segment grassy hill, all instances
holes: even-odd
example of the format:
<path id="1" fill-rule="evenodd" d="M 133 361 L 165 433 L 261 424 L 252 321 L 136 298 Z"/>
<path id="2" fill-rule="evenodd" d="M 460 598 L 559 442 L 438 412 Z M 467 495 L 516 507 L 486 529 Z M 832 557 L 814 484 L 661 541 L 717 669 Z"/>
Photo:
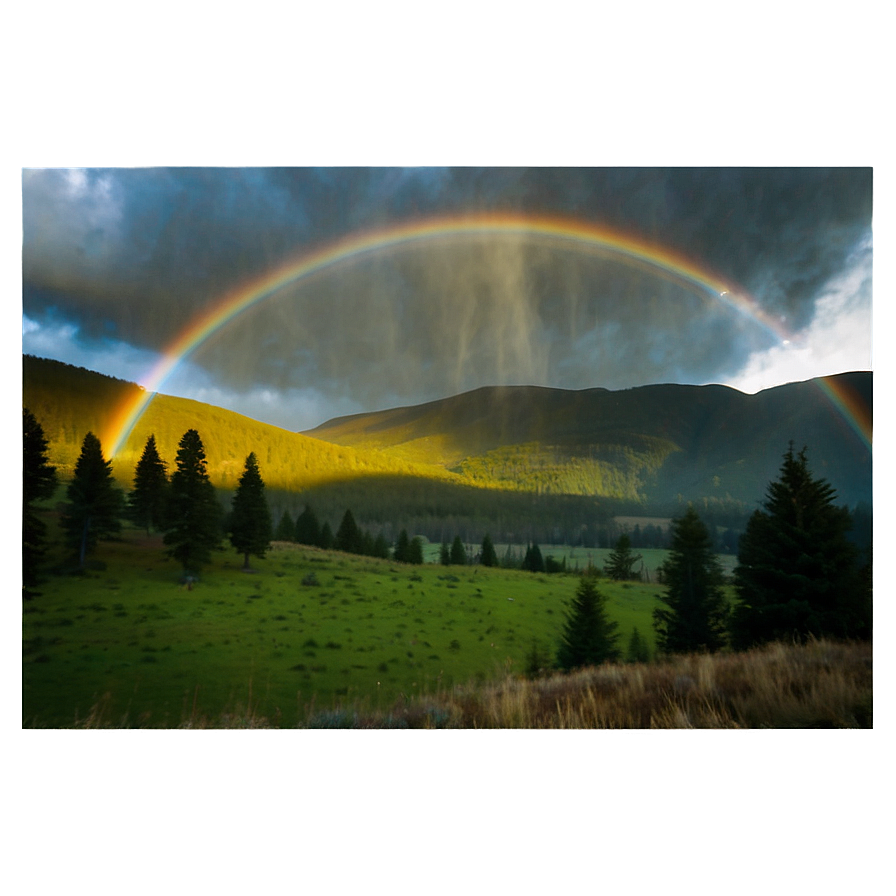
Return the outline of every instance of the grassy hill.
<path id="1" fill-rule="evenodd" d="M 659 385 L 614 392 L 602 389 L 574 391 L 531 387 L 488 387 L 427 404 L 335 419 L 307 433 L 293 433 L 214 406 L 163 395 L 155 395 L 113 465 L 113 473 L 127 489 L 147 437 L 154 432 L 162 458 L 172 467 L 181 435 L 190 427 L 200 431 L 207 453 L 210 477 L 228 500 L 250 451 L 256 452 L 275 517 L 287 510 L 294 516 L 308 503 L 335 528 L 348 506 L 362 525 L 394 541 L 400 527 L 435 540 L 461 534 L 466 541 L 479 541 L 486 530 L 499 540 L 592 544 L 614 515 L 669 517 L 691 500 L 719 525 L 739 527 L 777 473 L 788 442 L 809 446 L 812 469 L 832 481 L 842 503 L 871 502 L 871 455 L 814 380 L 747 396 L 727 387 Z M 24 357 L 23 400 L 39 420 L 50 443 L 50 457 L 64 478 L 72 472 L 85 432 L 106 433 L 117 409 L 140 389 L 135 385 L 57 362 Z M 871 373 L 854 373 L 832 378 L 871 405 Z"/>
<path id="2" fill-rule="evenodd" d="M 259 422 L 227 410 L 185 399 L 157 394 L 148 406 L 123 448 L 113 460 L 113 476 L 128 490 L 148 435 L 155 434 L 157 446 L 170 471 L 174 465 L 179 440 L 190 427 L 200 431 L 207 455 L 209 475 L 226 504 L 242 470 L 246 456 L 254 450 L 267 488 L 269 505 L 276 519 L 286 510 L 294 517 L 308 502 L 335 530 L 346 508 L 351 508 L 359 524 L 394 541 L 401 527 L 434 539 L 459 534 L 476 541 L 487 530 L 497 537 L 511 536 L 543 540 L 560 524 L 569 532 L 578 532 L 610 517 L 616 508 L 612 501 L 596 506 L 593 498 L 559 495 L 533 500 L 531 495 L 478 483 L 441 465 L 411 461 L 379 450 L 339 445 Z M 58 362 L 26 356 L 23 360 L 23 404 L 35 414 L 49 442 L 49 456 L 63 480 L 71 475 L 86 432 L 105 433 L 118 408 L 141 389 L 137 385 Z"/>
<path id="3" fill-rule="evenodd" d="M 372 709 L 388 706 L 402 695 L 420 694 L 521 671 L 534 641 L 552 653 L 578 578 L 475 567 L 413 566 L 276 542 L 264 560 L 253 560 L 254 574 L 242 572 L 242 559 L 233 551 L 217 551 L 194 588 L 183 587 L 178 564 L 166 556 L 160 539 L 127 527 L 118 539 L 101 544 L 85 575 L 53 576 L 40 585 L 40 595 L 23 606 L 23 725 L 70 726 L 88 717 L 98 703 L 111 723 L 175 727 L 196 716 L 253 711 L 288 727 L 300 724 L 310 713 L 353 700 Z M 605 583 L 611 612 L 620 625 L 620 646 L 624 649 L 633 626 L 652 644 L 651 615 L 659 585 Z M 54 559 L 63 556 L 51 510 L 47 512 Z"/>

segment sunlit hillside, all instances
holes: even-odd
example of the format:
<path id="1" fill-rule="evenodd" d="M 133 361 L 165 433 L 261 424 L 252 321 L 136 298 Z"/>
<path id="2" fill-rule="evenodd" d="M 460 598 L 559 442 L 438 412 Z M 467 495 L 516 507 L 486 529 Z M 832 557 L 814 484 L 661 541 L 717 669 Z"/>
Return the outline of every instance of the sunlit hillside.
<path id="1" fill-rule="evenodd" d="M 154 434 L 161 455 L 172 469 L 179 440 L 188 429 L 198 429 L 205 446 L 210 476 L 216 487 L 234 489 L 248 453 L 255 452 L 264 471 L 265 481 L 271 489 L 297 492 L 330 482 L 365 476 L 403 476 L 432 478 L 442 481 L 457 481 L 460 477 L 441 468 L 409 463 L 386 455 L 333 444 L 265 424 L 227 410 L 198 402 L 159 394 L 149 404 L 121 450 L 114 456 L 113 473 L 122 483 L 129 484 L 149 434 Z M 117 409 L 141 387 L 66 364 L 25 356 L 24 361 L 23 404 L 35 414 L 49 442 L 50 457 L 63 477 L 70 475 L 79 454 L 84 435 L 89 431 L 100 434 L 106 433 Z"/>
<path id="2" fill-rule="evenodd" d="M 688 502 L 695 502 L 716 526 L 740 528 L 774 476 L 789 442 L 808 446 L 812 468 L 832 482 L 843 504 L 871 501 L 871 454 L 815 380 L 748 396 L 726 387 L 652 386 L 618 392 L 596 389 L 576 391 L 528 387 L 485 388 L 427 404 L 335 419 L 308 433 L 293 433 L 217 407 L 163 395 L 154 396 L 113 462 L 113 474 L 127 489 L 149 434 L 154 434 L 162 459 L 173 469 L 178 443 L 185 431 L 197 428 L 204 441 L 212 482 L 226 492 L 235 488 L 248 453 L 255 452 L 268 489 L 271 512 L 296 514 L 308 503 L 335 527 L 347 507 L 365 524 L 394 540 L 402 526 L 436 541 L 460 533 L 473 542 L 487 532 L 507 542 L 544 541 L 594 545 L 597 531 L 616 515 L 667 518 Z M 123 405 L 141 393 L 136 385 L 61 363 L 25 356 L 23 400 L 39 420 L 50 443 L 50 458 L 64 479 L 71 474 L 86 432 L 99 434 L 108 456 L 112 426 Z M 857 373 L 827 378 L 853 390 L 871 408 L 871 373 Z"/>
<path id="3" fill-rule="evenodd" d="M 872 374 L 860 372 L 791 384 L 751 395 L 723 386 L 655 385 L 619 391 L 596 388 L 576 391 L 526 386 L 484 388 L 425 404 L 333 419 L 307 434 L 351 447 L 378 450 L 398 459 L 431 465 L 462 474 L 469 482 L 540 493 L 606 495 L 653 504 L 686 501 L 753 505 L 776 472 L 789 442 L 808 446 L 814 469 L 829 479 L 845 504 L 871 498 L 871 453 L 831 395 L 847 391 L 871 413 Z"/>

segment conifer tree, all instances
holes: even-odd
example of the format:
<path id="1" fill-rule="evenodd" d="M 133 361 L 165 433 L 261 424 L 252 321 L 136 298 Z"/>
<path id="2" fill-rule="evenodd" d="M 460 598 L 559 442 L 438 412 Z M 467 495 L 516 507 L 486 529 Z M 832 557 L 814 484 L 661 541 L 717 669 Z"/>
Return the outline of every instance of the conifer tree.
<path id="1" fill-rule="evenodd" d="M 167 505 L 169 484 L 165 464 L 158 452 L 154 435 L 152 433 L 148 438 L 141 457 L 136 466 L 132 490 L 128 498 L 129 513 L 132 520 L 138 525 L 145 528 L 148 535 L 153 529 L 163 529 Z"/>
<path id="2" fill-rule="evenodd" d="M 73 478 L 67 490 L 67 502 L 61 522 L 67 533 L 68 544 L 77 555 L 79 568 L 83 568 L 86 554 L 94 549 L 99 538 L 117 533 L 121 527 L 120 518 L 123 508 L 123 495 L 115 486 L 111 471 L 112 463 L 104 459 L 100 441 L 92 432 L 88 432 L 83 441 L 80 455 L 75 466 Z"/>
<path id="3" fill-rule="evenodd" d="M 406 529 L 402 529 L 399 534 L 394 550 L 393 557 L 395 561 L 406 563 L 410 562 L 410 540 Z"/>
<path id="4" fill-rule="evenodd" d="M 440 548 L 440 565 L 447 566 L 451 564 L 450 553 L 450 549 L 447 541 L 442 541 Z"/>
<path id="5" fill-rule="evenodd" d="M 618 581 L 640 580 L 640 574 L 633 569 L 634 565 L 641 560 L 641 555 L 633 553 L 631 547 L 631 538 L 624 532 L 617 541 L 616 545 L 604 567 L 604 571 L 609 578 Z"/>
<path id="6" fill-rule="evenodd" d="M 389 545 L 387 540 L 382 532 L 378 533 L 373 542 L 372 556 L 383 559 L 389 559 Z"/>
<path id="7" fill-rule="evenodd" d="M 641 663 L 649 661 L 649 648 L 647 643 L 641 635 L 637 627 L 633 627 L 630 637 L 626 657 L 627 662 Z"/>
<path id="8" fill-rule="evenodd" d="M 545 572 L 545 564 L 539 546 L 536 544 L 527 545 L 527 549 L 522 564 L 522 569 L 533 572 Z"/>
<path id="9" fill-rule="evenodd" d="M 826 480 L 814 478 L 809 469 L 806 448 L 795 454 L 792 443 L 783 459 L 778 479 L 769 484 L 762 508 L 753 513 L 739 542 L 738 565 L 735 570 L 736 605 L 732 617 L 732 637 L 737 648 L 777 639 L 800 639 L 813 635 L 866 638 L 871 636 L 871 598 L 868 582 L 861 574 L 858 548 L 847 538 L 852 523 L 848 508 L 835 506 L 836 493 Z"/>
<path id="10" fill-rule="evenodd" d="M 670 551 L 660 570 L 667 589 L 659 600 L 666 606 L 656 608 L 653 613 L 658 649 L 671 653 L 703 650 L 716 651 L 726 644 L 729 609 L 722 589 L 723 579 L 720 563 L 712 548 L 710 532 L 690 505 L 684 515 L 670 523 Z"/>
<path id="11" fill-rule="evenodd" d="M 41 426 L 28 408 L 23 408 L 23 516 L 22 520 L 23 542 L 22 554 L 23 560 L 23 597 L 34 596 L 28 589 L 37 583 L 37 569 L 45 550 L 46 525 L 38 516 L 34 507 L 35 502 L 51 497 L 56 487 L 56 468 L 48 463 L 48 444 Z"/>
<path id="12" fill-rule="evenodd" d="M 248 571 L 250 554 L 262 559 L 270 547 L 271 535 L 271 517 L 264 490 L 265 486 L 259 471 L 256 457 L 253 451 L 246 459 L 244 471 L 239 480 L 238 486 L 233 498 L 230 525 L 230 541 L 237 552 L 244 555 L 244 569 Z"/>
<path id="13" fill-rule="evenodd" d="M 329 521 L 325 521 L 321 526 L 320 535 L 320 540 L 319 545 L 322 549 L 329 550 L 334 547 L 335 538 Z"/>
<path id="14" fill-rule="evenodd" d="M 465 565 L 467 560 L 466 552 L 462 540 L 458 534 L 453 540 L 450 552 L 450 561 L 452 565 Z"/>
<path id="15" fill-rule="evenodd" d="M 570 611 L 565 622 L 557 658 L 559 667 L 566 671 L 588 665 L 595 665 L 618 658 L 617 637 L 618 623 L 609 619 L 606 612 L 606 599 L 598 590 L 593 576 L 585 575 L 580 579 Z"/>
<path id="16" fill-rule="evenodd" d="M 482 540 L 480 561 L 483 566 L 490 567 L 494 567 L 498 566 L 498 560 L 495 548 L 490 536 L 487 532 Z"/>
<path id="17" fill-rule="evenodd" d="M 350 510 L 346 509 L 343 518 L 335 536 L 334 545 L 335 549 L 349 553 L 361 554 L 363 547 L 363 536 Z"/>
<path id="18" fill-rule="evenodd" d="M 176 458 L 176 468 L 171 478 L 169 510 L 164 542 L 169 548 L 168 554 L 180 562 L 186 575 L 194 575 L 209 561 L 212 549 L 220 545 L 222 510 L 207 472 L 207 461 L 201 437 L 196 430 L 190 429 L 181 438 Z"/>
<path id="19" fill-rule="evenodd" d="M 297 517 L 295 525 L 295 539 L 299 544 L 314 545 L 325 547 L 321 542 L 321 529 L 320 524 L 314 510 L 310 505 L 306 505 L 301 514 Z"/>
<path id="20" fill-rule="evenodd" d="M 281 516 L 275 530 L 274 537 L 276 541 L 296 541 L 296 534 L 295 525 L 288 510 L 285 510 Z"/>
<path id="21" fill-rule="evenodd" d="M 423 542 L 421 538 L 416 536 L 411 539 L 408 549 L 408 563 L 419 565 L 423 564 L 424 560 L 423 553 Z"/>

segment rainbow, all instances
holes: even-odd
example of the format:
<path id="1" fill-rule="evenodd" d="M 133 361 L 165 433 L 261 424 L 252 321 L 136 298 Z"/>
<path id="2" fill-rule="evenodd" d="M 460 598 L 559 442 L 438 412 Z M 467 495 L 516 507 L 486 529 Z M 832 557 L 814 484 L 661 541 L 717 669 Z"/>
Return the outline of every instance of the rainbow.
<path id="1" fill-rule="evenodd" d="M 654 271 L 660 275 L 684 282 L 742 313 L 784 340 L 789 336 L 742 290 L 684 256 L 619 231 L 568 218 L 503 213 L 439 217 L 402 223 L 348 236 L 307 252 L 263 275 L 234 289 L 198 315 L 165 349 L 161 359 L 144 379 L 144 389 L 117 409 L 105 433 L 104 443 L 110 445 L 112 458 L 120 452 L 147 406 L 177 366 L 194 352 L 210 336 L 252 306 L 275 294 L 285 286 L 359 257 L 411 244 L 484 235 L 516 235 L 546 239 L 560 247 L 583 251 L 595 251 Z"/>
<path id="2" fill-rule="evenodd" d="M 834 377 L 823 377 L 818 380 L 820 388 L 866 447 L 871 450 L 873 434 L 873 424 L 872 411 L 863 397 L 856 392 L 849 384 Z"/>

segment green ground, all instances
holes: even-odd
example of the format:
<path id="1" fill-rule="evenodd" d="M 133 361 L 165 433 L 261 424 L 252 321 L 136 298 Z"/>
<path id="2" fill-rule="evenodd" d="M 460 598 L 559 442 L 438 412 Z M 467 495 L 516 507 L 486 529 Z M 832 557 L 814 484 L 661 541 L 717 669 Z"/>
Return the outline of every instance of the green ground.
<path id="1" fill-rule="evenodd" d="M 286 727 L 302 722 L 308 712 L 359 699 L 372 707 L 388 707 L 398 698 L 475 680 L 485 680 L 523 669 L 534 640 L 553 652 L 577 578 L 475 567 L 412 566 L 277 543 L 251 574 L 241 571 L 241 557 L 221 550 L 192 590 L 181 584 L 178 564 L 165 558 L 160 539 L 127 528 L 119 541 L 102 543 L 93 559 L 95 568 L 82 576 L 51 576 L 39 587 L 40 595 L 26 604 L 23 619 L 23 726 L 71 726 L 99 702 L 112 725 L 178 726 L 195 714 L 213 718 L 225 712 L 254 712 Z M 601 588 L 609 598 L 611 615 L 619 621 L 623 650 L 634 625 L 650 641 L 651 615 L 660 586 L 603 582 Z M 606 551 L 576 552 L 593 554 L 596 564 Z"/>

